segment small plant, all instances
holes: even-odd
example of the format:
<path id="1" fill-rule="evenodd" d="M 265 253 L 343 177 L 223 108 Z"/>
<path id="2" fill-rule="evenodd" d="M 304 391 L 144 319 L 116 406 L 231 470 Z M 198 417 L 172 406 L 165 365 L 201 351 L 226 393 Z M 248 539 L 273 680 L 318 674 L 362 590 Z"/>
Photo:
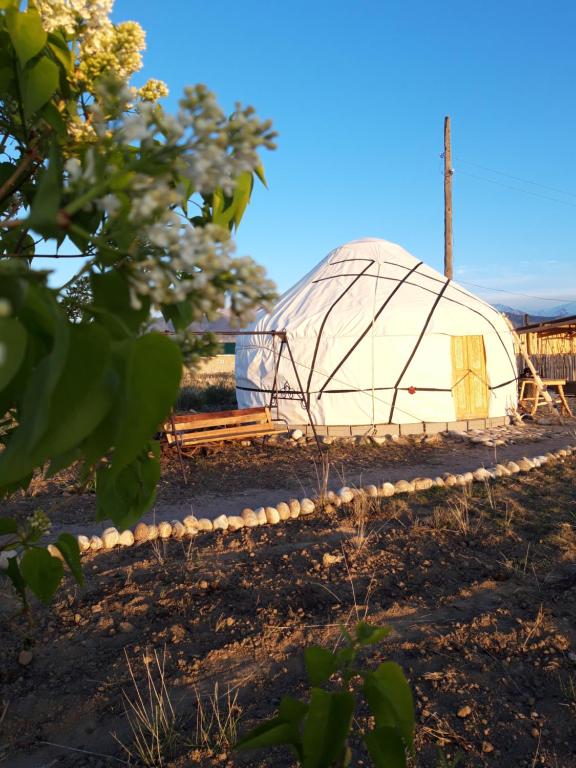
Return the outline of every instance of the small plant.
<path id="1" fill-rule="evenodd" d="M 576 706 L 576 674 L 569 673 L 564 679 L 559 673 L 559 682 L 561 693 L 571 706 Z"/>
<path id="2" fill-rule="evenodd" d="M 167 688 L 165 671 L 166 657 L 165 648 L 160 658 L 156 650 L 152 656 L 147 652 L 143 659 L 146 676 L 144 691 L 139 686 L 133 668 L 127 655 L 126 660 L 134 690 L 130 695 L 123 691 L 124 709 L 132 734 L 132 741 L 129 746 L 117 739 L 118 742 L 126 752 L 130 761 L 135 761 L 148 768 L 162 768 L 173 751 L 178 738 L 177 716 Z"/>
<path id="3" fill-rule="evenodd" d="M 346 643 L 337 653 L 316 645 L 305 649 L 305 664 L 311 688 L 308 703 L 285 696 L 280 703 L 278 714 L 246 735 L 236 746 L 240 749 L 259 749 L 288 744 L 302 768 L 344 768 L 351 765 L 352 755 L 349 744 L 356 708 L 362 699 L 368 706 L 375 724 L 361 736 L 375 768 L 398 768 L 406 766 L 406 755 L 413 753 L 414 712 L 412 694 L 401 667 L 392 661 L 386 661 L 373 670 L 358 667 L 358 655 L 361 650 L 384 639 L 390 632 L 389 628 L 371 626 L 365 622 L 359 622 L 355 628 L 353 637 L 342 625 L 340 628 Z M 329 690 L 325 687 L 331 680 L 336 684 Z"/>
<path id="4" fill-rule="evenodd" d="M 209 751 L 214 754 L 220 754 L 232 749 L 238 738 L 238 725 L 243 711 L 238 701 L 238 689 L 233 693 L 229 687 L 225 694 L 220 694 L 217 681 L 212 694 L 204 702 L 198 691 L 196 691 L 197 707 L 196 723 L 195 746 Z"/>

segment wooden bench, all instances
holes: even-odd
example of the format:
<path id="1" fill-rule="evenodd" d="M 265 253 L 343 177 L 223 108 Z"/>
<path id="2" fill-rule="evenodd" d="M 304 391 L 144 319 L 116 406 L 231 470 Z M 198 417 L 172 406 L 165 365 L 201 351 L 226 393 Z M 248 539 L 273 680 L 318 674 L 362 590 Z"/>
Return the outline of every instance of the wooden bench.
<path id="1" fill-rule="evenodd" d="M 277 430 L 272 422 L 269 407 L 254 408 L 206 413 L 174 415 L 164 426 L 163 430 L 168 444 L 177 448 L 183 453 L 193 453 L 197 448 L 211 443 L 247 439 L 268 435 L 273 433 Z"/>

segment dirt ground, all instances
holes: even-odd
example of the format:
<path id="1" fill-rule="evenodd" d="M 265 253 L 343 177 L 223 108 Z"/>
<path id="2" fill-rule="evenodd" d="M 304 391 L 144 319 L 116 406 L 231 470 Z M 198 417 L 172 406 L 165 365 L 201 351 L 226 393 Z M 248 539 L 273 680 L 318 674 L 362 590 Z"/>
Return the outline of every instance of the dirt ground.
<path id="1" fill-rule="evenodd" d="M 112 734 L 135 751 L 122 697 L 138 701 L 133 680 L 146 698 L 146 669 L 157 680 L 154 652 L 165 655 L 165 678 L 175 710 L 173 730 L 161 749 L 165 768 L 226 766 L 287 768 L 294 763 L 287 752 L 235 754 L 216 733 L 197 734 L 198 697 L 207 712 L 216 681 L 223 715 L 228 687 L 238 696 L 234 716 L 240 734 L 274 712 L 282 694 L 305 696 L 302 647 L 316 642 L 333 647 L 340 642 L 339 623 L 350 625 L 360 618 L 393 627 L 393 634 L 365 658 L 371 665 L 389 657 L 402 665 L 413 689 L 417 714 L 417 767 L 435 767 L 437 745 L 451 758 L 461 751 L 464 766 L 576 768 L 576 460 L 574 456 L 522 475 L 464 489 L 434 489 L 425 493 L 378 500 L 370 507 L 321 512 L 279 525 L 227 533 L 201 534 L 190 541 L 135 547 L 85 557 L 86 586 L 81 589 L 68 582 L 51 610 L 38 607 L 30 625 L 6 591 L 0 602 L 0 765 L 12 768 L 137 765 Z M 298 476 L 304 486 L 315 481 L 309 448 L 281 452 L 255 447 L 238 460 L 242 470 L 229 474 L 227 453 L 206 459 L 201 483 L 222 494 L 266 486 L 284 465 L 287 486 Z M 461 460 L 473 469 L 476 447 L 409 445 L 391 447 L 384 462 L 381 447 L 357 446 L 351 473 L 372 471 L 379 456 L 378 472 L 406 469 Z M 91 497 L 66 496 L 56 485 L 39 489 L 37 497 L 15 500 L 9 511 L 54 506 L 63 524 L 92 513 Z M 167 465 L 158 506 L 169 505 L 182 492 L 176 466 Z M 545 447 L 508 446 L 530 456 L 545 451 Z M 355 741 L 353 766 L 369 765 Z M 27 665 L 18 662 L 22 649 L 32 653 Z M 258 452 L 260 473 L 255 481 L 253 452 Z M 359 727 L 366 725 L 365 713 L 358 712 Z"/>
<path id="2" fill-rule="evenodd" d="M 186 483 L 183 478 L 179 462 L 173 450 L 163 450 L 161 479 L 155 508 L 145 517 L 146 521 L 180 519 L 193 511 L 196 516 L 213 518 L 220 514 L 239 514 L 243 508 L 274 505 L 291 497 L 315 496 L 320 492 L 322 475 L 321 460 L 315 445 L 287 442 L 274 448 L 261 441 L 245 447 L 235 443 L 213 448 L 185 461 Z M 328 487 L 334 491 L 344 485 L 359 486 L 424 476 L 434 477 L 446 472 L 463 472 L 505 461 L 546 453 L 576 441 L 576 422 L 572 420 L 563 425 L 527 424 L 512 435 L 514 428 L 501 428 L 500 434 L 508 440 L 507 445 L 494 447 L 431 435 L 422 443 L 423 434 L 398 443 L 387 442 L 382 446 L 368 442 L 337 442 L 330 446 L 327 453 L 330 464 Z M 6 513 L 22 518 L 37 509 L 45 511 L 53 522 L 53 532 L 67 531 L 92 534 L 107 528 L 110 522 L 95 523 L 95 496 L 91 493 L 75 493 L 76 473 L 70 469 L 48 480 L 38 477 L 33 480 L 28 493 L 15 495 L 4 507 Z"/>

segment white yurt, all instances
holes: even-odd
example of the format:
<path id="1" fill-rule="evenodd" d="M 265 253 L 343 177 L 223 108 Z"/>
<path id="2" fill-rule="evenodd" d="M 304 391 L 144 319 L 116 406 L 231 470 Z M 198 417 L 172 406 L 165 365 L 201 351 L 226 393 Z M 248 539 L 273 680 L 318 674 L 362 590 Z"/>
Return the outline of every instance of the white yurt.
<path id="1" fill-rule="evenodd" d="M 270 312 L 261 312 L 247 334 L 238 336 L 236 348 L 236 378 L 238 407 L 272 406 L 272 416 L 290 425 L 344 426 L 373 427 L 373 432 L 393 432 L 387 425 L 416 425 L 415 432 L 433 425 L 503 423 L 517 401 L 517 369 L 512 337 L 506 321 L 493 307 L 411 255 L 400 246 L 377 238 L 352 241 L 335 249 L 280 299 Z"/>

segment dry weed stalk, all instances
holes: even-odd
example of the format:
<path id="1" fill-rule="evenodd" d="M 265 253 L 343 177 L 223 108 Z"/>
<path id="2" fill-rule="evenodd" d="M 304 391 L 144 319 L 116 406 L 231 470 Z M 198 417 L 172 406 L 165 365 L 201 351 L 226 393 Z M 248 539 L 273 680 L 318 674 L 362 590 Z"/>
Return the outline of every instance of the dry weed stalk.
<path id="1" fill-rule="evenodd" d="M 434 523 L 435 527 L 441 530 L 444 529 L 455 530 L 464 536 L 475 535 L 479 530 L 482 524 L 482 516 L 478 515 L 477 520 L 474 519 L 470 505 L 471 491 L 465 487 L 462 494 L 448 500 L 445 507 L 435 507 L 433 514 Z"/>
<path id="2" fill-rule="evenodd" d="M 166 649 L 164 648 L 161 658 L 155 649 L 152 657 L 147 650 L 143 657 L 146 677 L 143 691 L 138 683 L 130 660 L 125 650 L 126 663 L 132 682 L 135 695 L 128 695 L 125 690 L 122 691 L 125 714 L 132 734 L 132 744 L 128 746 L 114 736 L 127 754 L 130 760 L 136 760 L 148 768 L 163 768 L 173 751 L 178 737 L 178 719 L 167 688 L 165 668 L 166 662 Z"/>
<path id="3" fill-rule="evenodd" d="M 195 690 L 197 704 L 195 746 L 217 754 L 229 751 L 236 744 L 238 737 L 238 726 L 243 710 L 238 701 L 238 689 L 233 692 L 229 686 L 224 694 L 219 694 L 218 682 L 215 682 L 213 692 L 204 701 L 197 688 Z"/>

